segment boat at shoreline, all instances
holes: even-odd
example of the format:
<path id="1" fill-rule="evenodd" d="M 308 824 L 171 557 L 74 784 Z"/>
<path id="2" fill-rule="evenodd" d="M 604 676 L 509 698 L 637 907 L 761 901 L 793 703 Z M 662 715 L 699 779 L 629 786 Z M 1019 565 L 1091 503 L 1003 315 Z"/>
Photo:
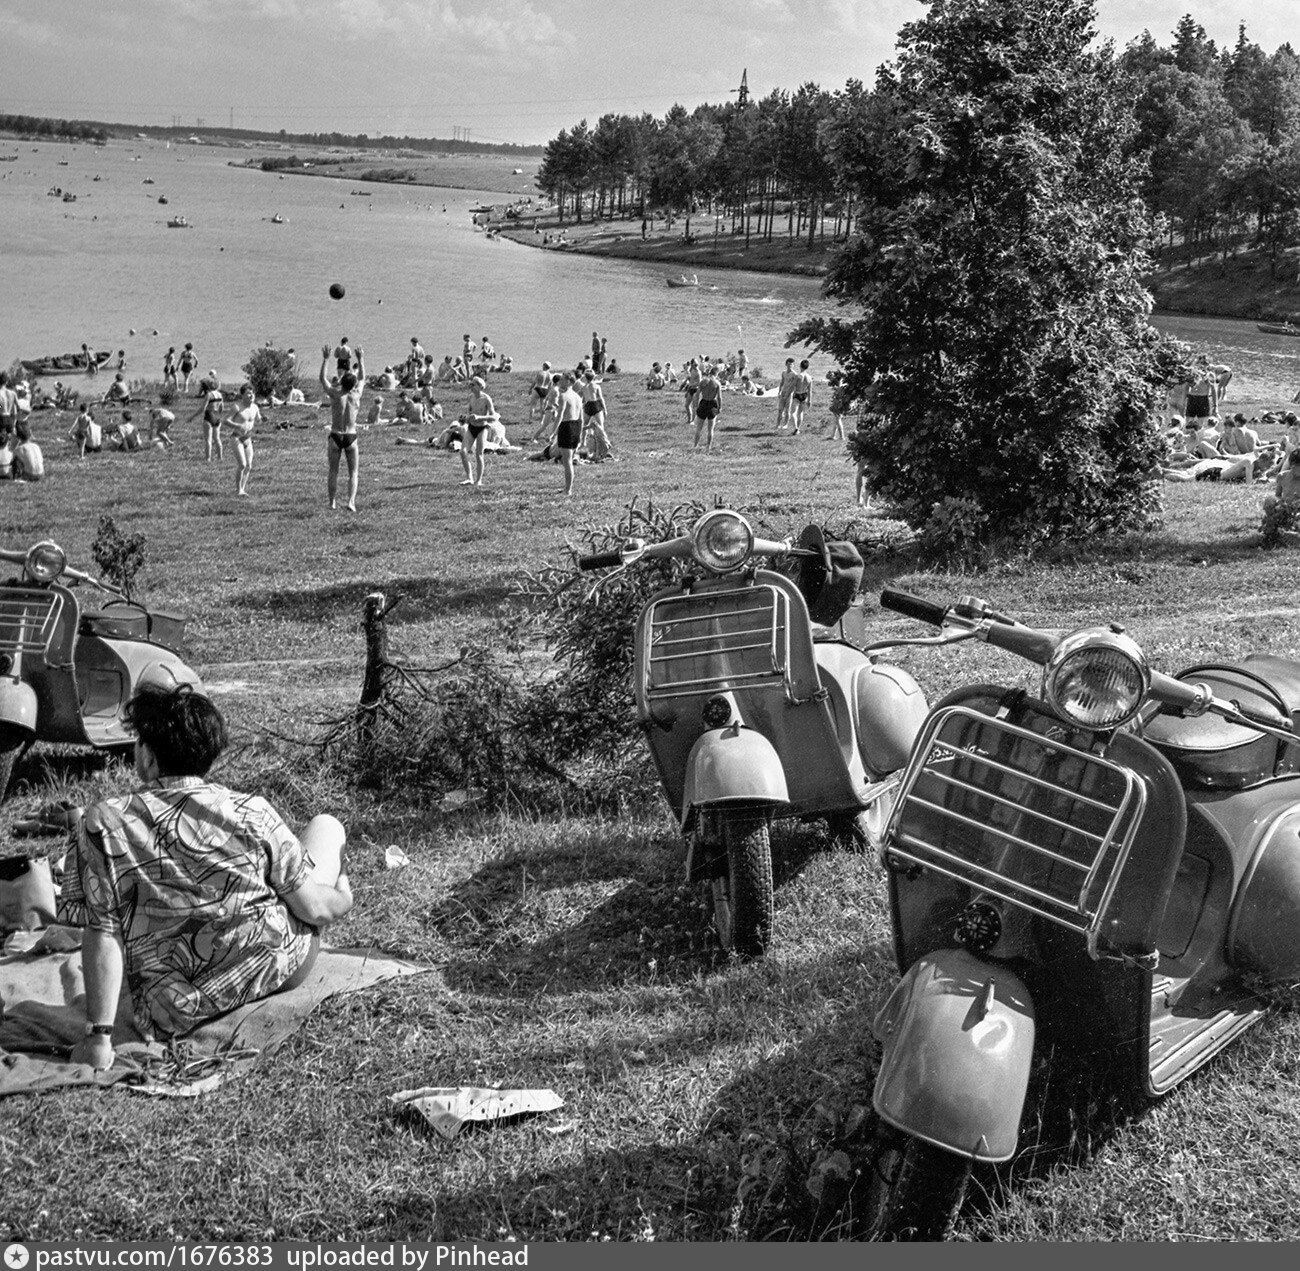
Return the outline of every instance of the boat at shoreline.
<path id="1" fill-rule="evenodd" d="M 1257 324 L 1257 329 L 1262 333 L 1300 337 L 1300 326 L 1293 325 L 1289 324 Z"/>
<path id="2" fill-rule="evenodd" d="M 20 359 L 22 366 L 29 372 L 37 376 L 45 375 L 66 374 L 79 371 L 84 372 L 87 368 L 87 359 L 85 353 L 78 352 L 35 359 Z M 103 366 L 112 356 L 112 350 L 94 352 L 96 367 Z"/>
<path id="3" fill-rule="evenodd" d="M 694 275 L 688 279 L 684 274 L 679 277 L 665 276 L 665 284 L 671 288 L 699 287 L 698 276 Z"/>

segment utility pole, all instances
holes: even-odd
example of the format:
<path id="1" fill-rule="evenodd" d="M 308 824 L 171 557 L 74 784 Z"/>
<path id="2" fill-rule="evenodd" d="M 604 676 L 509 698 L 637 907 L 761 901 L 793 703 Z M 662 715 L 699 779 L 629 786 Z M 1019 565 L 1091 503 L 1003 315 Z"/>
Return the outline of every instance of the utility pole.
<path id="1" fill-rule="evenodd" d="M 740 85 L 737 89 L 729 90 L 729 95 L 734 92 L 738 97 L 737 105 L 739 109 L 743 109 L 747 105 L 749 98 L 749 92 L 747 84 L 747 67 L 742 72 L 742 77 Z"/>

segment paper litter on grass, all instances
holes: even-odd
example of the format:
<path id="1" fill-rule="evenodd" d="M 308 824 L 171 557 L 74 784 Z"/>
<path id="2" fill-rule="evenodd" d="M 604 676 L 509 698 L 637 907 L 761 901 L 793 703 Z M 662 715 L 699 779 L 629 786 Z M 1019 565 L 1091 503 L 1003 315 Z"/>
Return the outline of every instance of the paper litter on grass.
<path id="1" fill-rule="evenodd" d="M 398 1092 L 388 1096 L 395 1109 L 418 1112 L 444 1139 L 452 1140 L 465 1122 L 472 1121 L 494 1121 L 523 1114 L 553 1111 L 564 1106 L 564 1101 L 551 1090 L 461 1087 L 457 1088 L 423 1088 Z"/>

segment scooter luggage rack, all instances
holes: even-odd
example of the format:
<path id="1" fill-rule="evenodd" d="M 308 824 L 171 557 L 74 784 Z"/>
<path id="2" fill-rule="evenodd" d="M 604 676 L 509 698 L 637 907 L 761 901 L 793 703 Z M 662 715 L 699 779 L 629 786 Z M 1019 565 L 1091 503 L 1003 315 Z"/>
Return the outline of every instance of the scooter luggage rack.
<path id="1" fill-rule="evenodd" d="M 0 588 L 0 651 L 12 651 L 22 653 L 44 653 L 57 624 L 64 599 L 55 592 Z"/>
<path id="2" fill-rule="evenodd" d="M 731 689 L 783 682 L 788 696 L 792 691 L 787 672 L 789 660 L 789 614 L 787 597 L 768 583 L 720 590 L 709 590 L 656 600 L 649 615 L 650 636 L 644 688 L 646 697 L 658 699 L 690 695 L 721 688 Z M 704 675 L 699 672 L 710 665 L 714 668 Z"/>
<path id="3" fill-rule="evenodd" d="M 1040 733 L 962 706 L 937 711 L 918 738 L 900 790 L 887 841 L 887 856 L 929 869 L 1086 936 L 1090 956 L 1097 957 L 1098 938 L 1144 810 L 1145 789 L 1129 770 Z M 1046 775 L 1053 768 L 1069 771 L 1073 789 Z M 1024 760 L 1037 756 L 1032 771 Z"/>

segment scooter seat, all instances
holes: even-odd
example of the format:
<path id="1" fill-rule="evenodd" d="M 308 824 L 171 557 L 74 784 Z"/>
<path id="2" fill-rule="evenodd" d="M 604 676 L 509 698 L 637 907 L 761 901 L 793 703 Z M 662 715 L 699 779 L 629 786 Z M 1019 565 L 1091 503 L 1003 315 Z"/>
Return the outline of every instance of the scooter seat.
<path id="1" fill-rule="evenodd" d="M 123 607 L 108 611 L 82 614 L 79 632 L 85 636 L 127 640 L 146 641 L 149 637 L 149 620 L 147 612 L 142 609 Z"/>
<path id="2" fill-rule="evenodd" d="M 1300 748 L 1244 726 L 1208 714 L 1194 717 L 1158 716 L 1146 725 L 1143 736 L 1168 758 L 1188 786 L 1207 789 L 1242 789 L 1300 769 Z M 1268 655 L 1252 655 L 1238 664 L 1192 666 L 1175 677 L 1186 682 L 1206 684 L 1216 696 L 1238 702 L 1244 709 L 1276 713 L 1281 705 L 1300 734 L 1300 664 Z"/>

